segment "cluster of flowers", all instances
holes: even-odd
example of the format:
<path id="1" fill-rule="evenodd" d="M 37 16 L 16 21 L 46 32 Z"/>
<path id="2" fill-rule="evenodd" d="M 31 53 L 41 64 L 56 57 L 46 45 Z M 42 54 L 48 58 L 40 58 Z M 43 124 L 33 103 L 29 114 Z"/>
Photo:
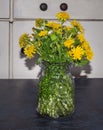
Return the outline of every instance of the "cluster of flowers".
<path id="1" fill-rule="evenodd" d="M 30 58 L 34 57 L 35 54 L 39 54 L 40 58 L 38 59 L 42 60 L 45 60 L 49 62 L 65 62 L 74 63 L 77 65 L 82 65 L 86 64 L 92 59 L 93 55 L 92 49 L 91 48 L 88 42 L 85 38 L 84 34 L 84 30 L 82 26 L 79 21 L 73 20 L 69 20 L 68 22 L 67 21 L 70 17 L 68 13 L 66 12 L 60 12 L 56 14 L 56 16 L 58 21 L 50 21 L 39 18 L 35 21 L 35 27 L 32 28 L 33 32 L 31 35 L 25 33 L 20 36 L 19 43 L 21 48 L 23 48 L 24 52 L 24 54 L 28 57 L 26 58 Z M 66 21 L 67 23 L 65 24 L 64 24 Z"/>

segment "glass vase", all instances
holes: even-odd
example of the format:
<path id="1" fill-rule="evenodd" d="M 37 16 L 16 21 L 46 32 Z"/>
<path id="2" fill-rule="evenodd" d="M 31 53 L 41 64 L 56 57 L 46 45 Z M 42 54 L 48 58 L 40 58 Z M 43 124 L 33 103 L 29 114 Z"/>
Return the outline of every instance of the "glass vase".
<path id="1" fill-rule="evenodd" d="M 40 115 L 44 116 L 48 116 L 53 118 L 57 118 L 63 116 L 69 115 L 73 113 L 74 111 L 74 82 L 72 77 L 70 73 L 68 73 L 68 64 L 66 63 L 51 63 L 45 62 L 45 66 L 44 73 L 42 77 L 39 82 L 39 90 L 37 104 L 37 111 Z"/>

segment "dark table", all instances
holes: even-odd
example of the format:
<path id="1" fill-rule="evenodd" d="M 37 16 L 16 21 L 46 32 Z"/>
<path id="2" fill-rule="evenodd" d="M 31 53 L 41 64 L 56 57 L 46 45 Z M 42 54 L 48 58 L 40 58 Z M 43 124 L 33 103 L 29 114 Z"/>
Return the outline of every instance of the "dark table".
<path id="1" fill-rule="evenodd" d="M 37 114 L 36 111 L 36 103 L 38 88 L 37 86 L 38 82 L 37 80 L 29 79 L 15 79 L 11 80 L 3 79 L 0 80 L 0 130 L 103 130 L 103 79 L 95 79 L 77 78 L 79 79 L 75 79 L 75 112 L 72 116 L 62 117 L 58 119 L 52 119 L 48 117 L 43 117 Z"/>

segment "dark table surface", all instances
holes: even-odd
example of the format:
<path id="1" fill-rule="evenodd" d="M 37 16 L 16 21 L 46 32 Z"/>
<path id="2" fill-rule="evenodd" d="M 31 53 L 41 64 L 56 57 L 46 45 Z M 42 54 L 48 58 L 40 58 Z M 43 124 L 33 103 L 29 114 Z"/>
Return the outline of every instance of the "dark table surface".
<path id="1" fill-rule="evenodd" d="M 38 82 L 37 80 L 29 79 L 16 79 L 10 80 L 4 79 L 0 79 L 0 130 L 103 130 L 103 79 L 93 79 L 77 78 L 79 79 L 75 79 L 75 111 L 73 115 L 71 116 L 63 117 L 56 119 L 52 119 L 48 117 L 43 117 L 37 114 L 36 111 L 36 103 L 38 88 Z"/>

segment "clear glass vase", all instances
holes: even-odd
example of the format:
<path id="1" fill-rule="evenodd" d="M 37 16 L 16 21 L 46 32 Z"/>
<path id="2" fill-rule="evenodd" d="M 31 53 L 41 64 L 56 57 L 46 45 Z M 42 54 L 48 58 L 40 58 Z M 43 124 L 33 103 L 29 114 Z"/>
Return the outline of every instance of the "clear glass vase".
<path id="1" fill-rule="evenodd" d="M 39 86 L 39 90 L 37 104 L 37 112 L 42 115 L 45 116 L 45 115 L 53 118 L 57 118 L 61 116 L 65 116 L 73 113 L 74 111 L 74 84 L 73 79 L 70 73 L 67 72 L 68 68 L 68 64 L 66 63 L 51 63 L 45 62 L 45 65 L 44 74 L 41 79 L 40 77 Z"/>

